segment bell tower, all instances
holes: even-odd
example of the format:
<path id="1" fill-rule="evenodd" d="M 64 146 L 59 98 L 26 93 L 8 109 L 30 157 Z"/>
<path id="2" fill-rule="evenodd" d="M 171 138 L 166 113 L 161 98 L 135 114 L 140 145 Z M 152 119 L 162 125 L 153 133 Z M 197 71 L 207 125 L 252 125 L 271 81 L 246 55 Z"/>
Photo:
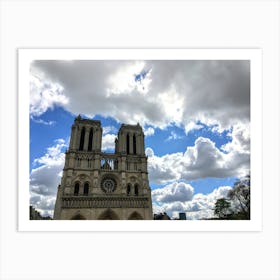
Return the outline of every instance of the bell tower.
<path id="1" fill-rule="evenodd" d="M 101 152 L 101 148 L 102 130 L 100 121 L 89 120 L 83 119 L 79 115 L 75 120 L 73 125 L 72 126 L 70 142 L 69 151 L 80 151 L 89 152 L 96 151 Z"/>
<path id="2" fill-rule="evenodd" d="M 144 134 L 140 125 L 139 124 L 135 125 L 127 125 L 123 124 L 120 129 L 118 135 L 118 140 L 116 143 L 116 152 L 119 153 L 125 154 L 129 156 L 143 156 L 145 155 L 144 144 Z"/>
<path id="3" fill-rule="evenodd" d="M 135 125 L 130 125 L 122 124 L 115 140 L 115 153 L 105 153 L 101 151 L 102 143 L 102 131 L 101 122 L 97 120 L 82 119 L 79 115 L 75 120 L 71 130 L 71 136 L 69 148 L 65 155 L 65 163 L 61 183 L 58 188 L 54 214 L 54 219 L 88 219 L 92 220 L 99 219 L 153 219 L 151 195 L 151 191 L 149 185 L 147 167 L 147 156 L 145 155 L 144 134 L 142 128 L 139 124 Z"/>

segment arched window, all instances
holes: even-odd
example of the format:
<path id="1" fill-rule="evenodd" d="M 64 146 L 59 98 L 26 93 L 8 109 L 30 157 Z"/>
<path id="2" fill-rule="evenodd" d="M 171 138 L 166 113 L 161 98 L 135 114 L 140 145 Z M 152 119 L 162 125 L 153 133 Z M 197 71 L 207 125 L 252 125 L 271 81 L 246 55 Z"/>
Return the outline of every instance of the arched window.
<path id="1" fill-rule="evenodd" d="M 127 195 L 130 195 L 131 191 L 131 187 L 129 183 L 127 186 Z"/>
<path id="2" fill-rule="evenodd" d="M 133 154 L 136 154 L 136 137 L 134 133 L 133 138 Z"/>
<path id="3" fill-rule="evenodd" d="M 80 141 L 79 150 L 81 150 L 82 152 L 83 148 L 85 135 L 85 129 L 83 126 L 81 133 Z"/>
<path id="4" fill-rule="evenodd" d="M 90 184 L 86 183 L 84 185 L 84 195 L 88 195 L 89 193 L 89 185 Z"/>
<path id="5" fill-rule="evenodd" d="M 138 185 L 135 185 L 134 188 L 134 193 L 137 197 L 139 193 L 139 190 Z"/>
<path id="6" fill-rule="evenodd" d="M 79 193 L 79 183 L 76 183 L 74 189 L 74 195 L 76 195 L 76 197 Z"/>
<path id="7" fill-rule="evenodd" d="M 130 138 L 129 140 L 129 134 L 127 134 L 126 139 L 126 151 L 128 155 L 129 153 L 130 147 L 129 142 Z"/>
<path id="8" fill-rule="evenodd" d="M 89 151 L 93 150 L 92 149 L 93 134 L 93 129 L 91 128 L 89 135 L 88 150 Z"/>

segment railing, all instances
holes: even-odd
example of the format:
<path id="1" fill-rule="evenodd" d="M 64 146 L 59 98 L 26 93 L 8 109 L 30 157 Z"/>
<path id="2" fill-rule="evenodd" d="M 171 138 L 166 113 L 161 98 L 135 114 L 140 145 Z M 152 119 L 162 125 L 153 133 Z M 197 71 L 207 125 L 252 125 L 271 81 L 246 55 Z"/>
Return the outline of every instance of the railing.
<path id="1" fill-rule="evenodd" d="M 148 208 L 149 206 L 149 201 L 147 197 L 105 197 L 63 197 L 62 200 L 62 207 L 65 208 L 120 208 Z"/>
<path id="2" fill-rule="evenodd" d="M 111 154 L 103 154 L 101 159 L 100 162 L 100 166 L 102 170 L 110 171 L 118 170 L 119 163 L 117 155 Z"/>

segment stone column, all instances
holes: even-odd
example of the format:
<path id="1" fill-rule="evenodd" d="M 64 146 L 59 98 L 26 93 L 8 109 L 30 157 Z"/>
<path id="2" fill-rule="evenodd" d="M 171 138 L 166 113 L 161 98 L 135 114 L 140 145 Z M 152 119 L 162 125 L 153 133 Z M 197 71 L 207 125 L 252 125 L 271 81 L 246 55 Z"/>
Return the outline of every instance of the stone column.
<path id="1" fill-rule="evenodd" d="M 144 155 L 145 153 L 144 137 L 144 134 L 141 134 L 141 154 Z"/>
<path id="2" fill-rule="evenodd" d="M 78 128 L 75 124 L 74 126 L 73 124 L 71 133 L 70 146 L 69 144 L 70 148 L 71 149 L 75 149 L 73 150 L 77 149 L 77 144 L 78 132 Z"/>
<path id="3" fill-rule="evenodd" d="M 121 152 L 125 153 L 126 151 L 126 134 L 122 133 L 121 136 Z"/>
<path id="4" fill-rule="evenodd" d="M 75 127 L 76 126 L 72 125 L 71 130 L 71 136 L 69 148 L 71 149 L 75 148 L 73 147 L 74 137 L 75 131 Z"/>
<path id="5" fill-rule="evenodd" d="M 94 139 L 96 139 L 95 146 L 98 151 L 100 151 L 102 146 L 102 137 L 101 130 L 102 129 L 98 128 L 95 133 L 96 134 L 96 138 Z"/>
<path id="6" fill-rule="evenodd" d="M 137 134 L 136 137 L 136 154 L 139 154 L 137 155 L 141 154 L 141 134 Z"/>

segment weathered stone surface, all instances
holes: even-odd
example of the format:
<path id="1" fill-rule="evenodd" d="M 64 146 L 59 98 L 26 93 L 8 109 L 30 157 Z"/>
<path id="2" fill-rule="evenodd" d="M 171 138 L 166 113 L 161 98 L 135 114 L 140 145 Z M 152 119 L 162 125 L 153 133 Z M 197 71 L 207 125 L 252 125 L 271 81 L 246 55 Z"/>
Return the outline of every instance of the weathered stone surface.
<path id="1" fill-rule="evenodd" d="M 105 153 L 101 152 L 102 137 L 102 129 L 100 121 L 83 119 L 80 116 L 76 118 L 71 130 L 70 148 L 66 151 L 65 162 L 61 183 L 58 188 L 57 197 L 54 214 L 54 219 L 153 219 L 151 196 L 151 191 L 149 185 L 147 167 L 147 158 L 145 154 L 144 139 L 144 134 L 140 125 L 122 125 L 119 131 L 115 143 L 115 153 Z"/>

